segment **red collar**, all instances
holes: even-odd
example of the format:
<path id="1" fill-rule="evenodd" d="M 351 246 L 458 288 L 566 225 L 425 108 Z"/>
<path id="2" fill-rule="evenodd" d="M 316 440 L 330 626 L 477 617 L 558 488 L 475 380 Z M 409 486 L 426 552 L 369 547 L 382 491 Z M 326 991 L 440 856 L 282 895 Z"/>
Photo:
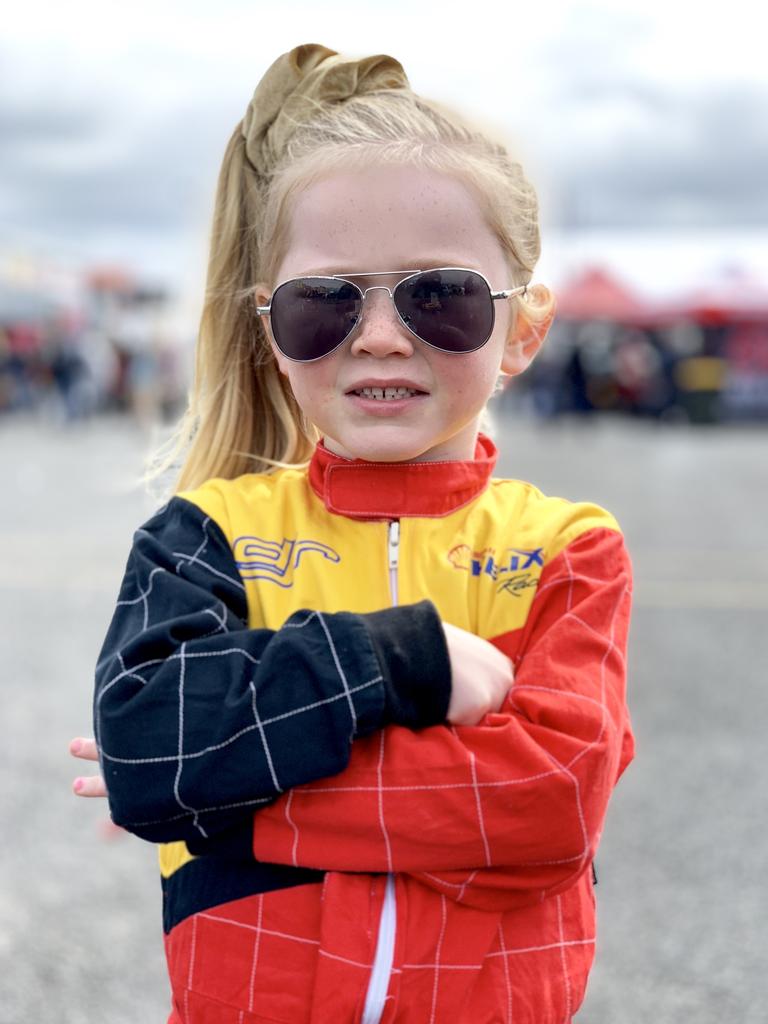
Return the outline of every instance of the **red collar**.
<path id="1" fill-rule="evenodd" d="M 393 519 L 405 516 L 437 517 L 446 515 L 465 505 L 485 489 L 496 462 L 498 451 L 489 437 L 479 434 L 474 460 L 462 461 L 385 463 L 345 459 L 329 451 L 322 442 L 317 445 L 310 462 L 308 474 L 311 487 L 329 511 L 356 519 Z"/>

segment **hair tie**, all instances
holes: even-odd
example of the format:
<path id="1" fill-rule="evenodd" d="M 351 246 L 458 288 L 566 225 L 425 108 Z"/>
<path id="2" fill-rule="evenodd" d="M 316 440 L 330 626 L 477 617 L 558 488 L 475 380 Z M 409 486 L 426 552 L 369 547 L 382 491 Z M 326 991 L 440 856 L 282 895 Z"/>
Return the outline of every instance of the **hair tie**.
<path id="1" fill-rule="evenodd" d="M 308 122 L 319 106 L 343 101 L 353 96 L 389 89 L 409 88 L 409 82 L 400 62 L 387 55 L 370 56 L 356 60 L 343 57 L 336 52 L 318 44 L 304 44 L 282 55 L 269 67 L 257 86 L 242 122 L 242 134 L 248 160 L 258 174 L 265 175 L 276 165 L 284 153 L 289 139 L 299 125 Z"/>

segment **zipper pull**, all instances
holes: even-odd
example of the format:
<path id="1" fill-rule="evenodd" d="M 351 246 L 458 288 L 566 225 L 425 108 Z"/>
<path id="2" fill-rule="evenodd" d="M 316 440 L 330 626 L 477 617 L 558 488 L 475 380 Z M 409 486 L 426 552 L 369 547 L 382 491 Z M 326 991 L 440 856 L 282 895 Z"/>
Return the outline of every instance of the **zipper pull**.
<path id="1" fill-rule="evenodd" d="M 400 530 L 400 523 L 398 519 L 390 522 L 389 526 L 388 539 L 389 565 L 390 570 L 396 569 L 398 565 L 398 550 Z"/>

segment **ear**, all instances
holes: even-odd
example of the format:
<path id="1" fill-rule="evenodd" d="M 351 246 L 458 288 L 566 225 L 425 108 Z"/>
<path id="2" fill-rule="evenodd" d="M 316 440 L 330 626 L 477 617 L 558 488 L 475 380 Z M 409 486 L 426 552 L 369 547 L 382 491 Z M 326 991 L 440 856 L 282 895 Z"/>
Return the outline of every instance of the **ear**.
<path id="1" fill-rule="evenodd" d="M 544 318 L 532 323 L 522 309 L 518 308 L 514 323 L 507 337 L 501 363 L 500 370 L 510 376 L 517 376 L 527 369 L 539 351 L 546 337 L 554 317 L 554 308 Z"/>
<path id="2" fill-rule="evenodd" d="M 259 319 L 276 361 L 281 374 L 287 376 L 286 362 L 285 358 L 275 344 L 271 328 L 271 323 L 269 315 L 260 315 Z M 258 283 L 252 297 L 255 306 L 265 306 L 269 304 L 271 292 L 266 283 Z"/>

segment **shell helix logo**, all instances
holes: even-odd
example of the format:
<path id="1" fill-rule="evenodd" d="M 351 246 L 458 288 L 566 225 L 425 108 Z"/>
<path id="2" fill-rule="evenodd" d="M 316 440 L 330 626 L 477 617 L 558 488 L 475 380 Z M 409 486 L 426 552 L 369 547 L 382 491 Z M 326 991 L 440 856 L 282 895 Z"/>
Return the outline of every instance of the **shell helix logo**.
<path id="1" fill-rule="evenodd" d="M 308 538 L 283 539 L 279 542 L 269 540 L 254 536 L 242 536 L 235 540 L 233 546 L 233 554 L 242 579 L 247 580 L 265 580 L 276 584 L 284 589 L 291 588 L 294 583 L 294 576 L 306 556 L 310 554 L 320 555 L 324 559 L 334 563 L 340 562 L 341 556 L 330 546 Z"/>
<path id="2" fill-rule="evenodd" d="M 536 588 L 540 573 L 536 570 L 544 567 L 544 548 L 529 549 L 505 548 L 498 557 L 495 548 L 487 548 L 477 551 L 472 550 L 468 545 L 462 544 L 454 547 L 448 553 L 448 561 L 457 569 L 469 572 L 472 577 L 488 577 L 497 584 L 497 593 L 504 592 L 517 597 L 525 590 Z"/>

